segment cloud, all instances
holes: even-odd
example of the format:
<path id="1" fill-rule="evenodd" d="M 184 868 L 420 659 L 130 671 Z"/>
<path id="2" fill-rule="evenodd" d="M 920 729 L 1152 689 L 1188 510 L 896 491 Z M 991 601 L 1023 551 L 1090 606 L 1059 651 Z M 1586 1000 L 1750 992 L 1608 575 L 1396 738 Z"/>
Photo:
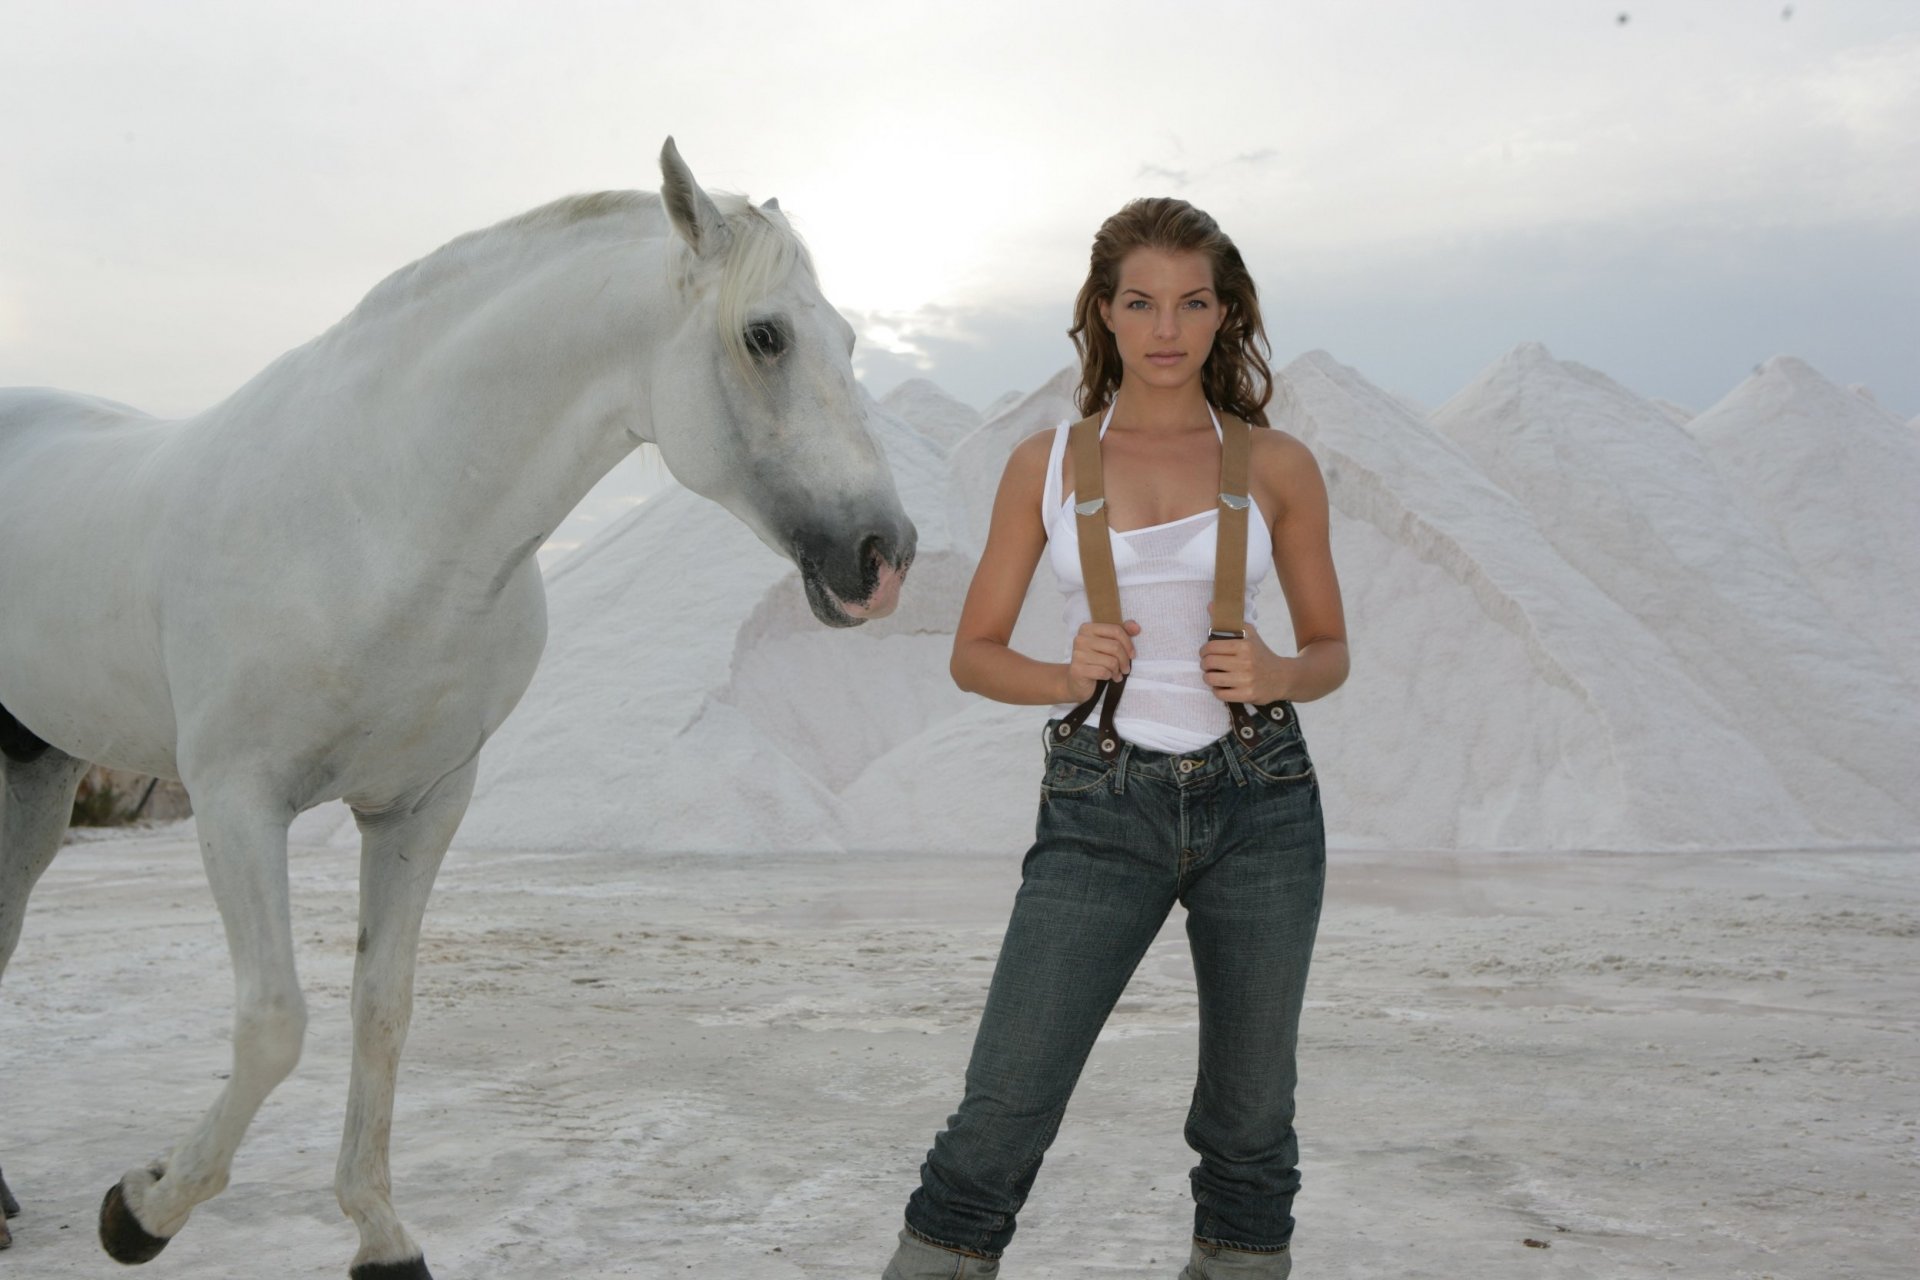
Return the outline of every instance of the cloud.
<path id="1" fill-rule="evenodd" d="M 1219 6 L 1208 22 L 1165 25 L 1153 4 L 1112 0 L 1096 25 L 1066 6 L 907 6 L 719 1 L 698 13 L 557 0 L 546 10 L 470 5 L 452 29 L 433 10 L 346 0 L 315 8 L 180 3 L 156 21 L 150 5 L 105 0 L 85 6 L 19 6 L 0 54 L 0 141 L 11 195 L 0 203 L 0 274 L 9 292 L 0 381 L 61 382 L 162 410 L 198 408 L 336 319 L 380 276 L 457 234 L 574 190 L 654 186 L 659 140 L 672 131 L 704 182 L 780 197 L 814 247 L 831 300 L 870 313 L 866 345 L 901 367 L 976 357 L 974 329 L 940 329 L 927 302 L 1050 313 L 1073 295 L 1094 228 L 1144 188 L 1176 192 L 1209 211 L 1269 272 L 1321 262 L 1360 274 L 1393 260 L 1446 276 L 1445 248 L 1593 222 L 1634 243 L 1676 227 L 1801 228 L 1835 237 L 1920 216 L 1920 40 L 1903 5 L 1806 7 L 1791 25 L 1739 7 L 1636 6 L 1632 27 L 1616 31 L 1609 11 L 1492 1 L 1472 13 L 1415 0 L 1348 6 Z M 1879 351 L 1886 327 L 1841 315 L 1831 341 Z M 1246 54 L 1235 77 L 1216 75 L 1222 43 Z M 1030 331 L 1057 354 L 1062 318 Z"/>

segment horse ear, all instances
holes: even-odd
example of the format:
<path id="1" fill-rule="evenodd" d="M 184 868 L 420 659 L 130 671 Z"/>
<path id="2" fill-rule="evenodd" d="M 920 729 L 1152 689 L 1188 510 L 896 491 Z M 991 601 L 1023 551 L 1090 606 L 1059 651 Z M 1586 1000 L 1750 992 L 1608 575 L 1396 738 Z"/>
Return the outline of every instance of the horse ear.
<path id="1" fill-rule="evenodd" d="M 672 137 L 667 136 L 660 158 L 663 180 L 661 195 L 672 224 L 678 233 L 701 258 L 717 258 L 724 255 L 731 242 L 731 231 L 717 207 L 695 180 L 689 168 L 679 154 Z"/>
<path id="2" fill-rule="evenodd" d="M 770 197 L 762 204 L 761 208 L 766 211 L 779 211 L 779 207 L 776 197 Z"/>

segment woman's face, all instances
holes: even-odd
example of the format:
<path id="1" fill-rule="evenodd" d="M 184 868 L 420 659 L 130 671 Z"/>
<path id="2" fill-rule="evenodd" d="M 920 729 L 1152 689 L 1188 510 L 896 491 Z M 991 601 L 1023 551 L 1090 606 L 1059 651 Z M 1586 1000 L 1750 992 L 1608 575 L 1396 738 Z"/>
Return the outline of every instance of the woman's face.
<path id="1" fill-rule="evenodd" d="M 1142 247 L 1129 252 L 1121 263 L 1114 297 L 1099 302 L 1102 319 L 1114 334 L 1126 376 L 1163 389 L 1177 387 L 1199 377 L 1220 324 L 1220 304 L 1214 292 L 1211 262 L 1203 253 Z"/>

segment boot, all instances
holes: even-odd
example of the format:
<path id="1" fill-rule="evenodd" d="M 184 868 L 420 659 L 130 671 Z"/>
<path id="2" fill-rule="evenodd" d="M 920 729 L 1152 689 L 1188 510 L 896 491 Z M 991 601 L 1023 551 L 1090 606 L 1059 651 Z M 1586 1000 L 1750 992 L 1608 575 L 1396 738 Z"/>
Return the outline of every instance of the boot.
<path id="1" fill-rule="evenodd" d="M 997 1280 L 999 1269 L 998 1259 L 989 1259 L 937 1247 L 902 1229 L 899 1235 L 899 1245 L 883 1274 L 882 1280 Z"/>
<path id="2" fill-rule="evenodd" d="M 1272 1252 L 1253 1252 L 1200 1243 L 1197 1239 L 1192 1246 L 1189 1262 L 1177 1280 L 1287 1280 L 1291 1270 L 1291 1252 L 1286 1248 Z"/>

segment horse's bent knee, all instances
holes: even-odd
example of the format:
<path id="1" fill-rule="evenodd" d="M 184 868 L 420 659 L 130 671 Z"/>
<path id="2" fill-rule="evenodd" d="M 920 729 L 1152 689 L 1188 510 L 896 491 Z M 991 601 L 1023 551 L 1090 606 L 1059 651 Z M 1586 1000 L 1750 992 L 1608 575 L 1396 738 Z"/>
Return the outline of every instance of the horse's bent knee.
<path id="1" fill-rule="evenodd" d="M 307 1016 L 304 1000 L 297 995 L 290 997 L 279 997 L 251 1002 L 240 1010 L 236 1017 L 235 1038 L 235 1060 L 277 1082 L 292 1072 L 301 1057 Z"/>

